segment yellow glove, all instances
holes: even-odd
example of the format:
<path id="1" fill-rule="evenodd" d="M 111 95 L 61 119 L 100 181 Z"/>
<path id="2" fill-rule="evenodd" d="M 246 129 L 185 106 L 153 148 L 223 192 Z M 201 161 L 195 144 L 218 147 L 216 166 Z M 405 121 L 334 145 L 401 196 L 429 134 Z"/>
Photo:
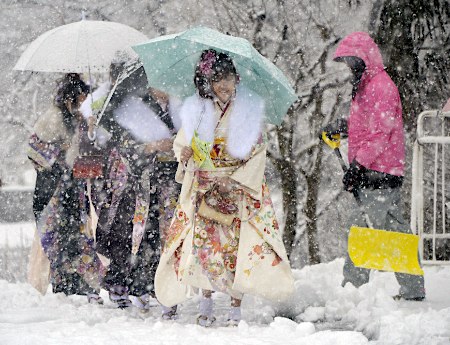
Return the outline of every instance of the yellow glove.
<path id="1" fill-rule="evenodd" d="M 333 149 L 339 148 L 340 146 L 340 134 L 335 134 L 331 135 L 331 139 L 327 134 L 327 132 L 323 131 L 322 134 L 322 140 L 329 146 Z"/>

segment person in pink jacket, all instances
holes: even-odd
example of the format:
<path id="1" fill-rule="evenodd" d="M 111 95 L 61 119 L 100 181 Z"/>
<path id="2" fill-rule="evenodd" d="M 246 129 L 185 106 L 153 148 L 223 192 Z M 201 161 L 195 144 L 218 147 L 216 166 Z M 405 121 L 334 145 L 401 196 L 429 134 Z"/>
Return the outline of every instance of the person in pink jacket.
<path id="1" fill-rule="evenodd" d="M 375 228 L 410 233 L 410 228 L 402 216 L 400 190 L 403 181 L 405 157 L 405 149 L 401 100 L 396 86 L 385 70 L 379 48 L 370 36 L 364 32 L 355 32 L 346 36 L 339 44 L 334 56 L 334 61 L 346 63 L 352 72 L 352 100 L 348 120 L 339 119 L 336 123 L 326 126 L 323 130 L 329 134 L 341 133 L 348 136 L 348 158 L 350 165 L 343 178 L 344 189 L 351 192 L 357 189 L 364 209 L 369 216 Z M 399 295 L 395 296 L 396 299 L 421 300 L 425 299 L 425 293 L 423 276 L 395 273 L 400 286 Z M 357 287 L 369 282 L 369 269 L 355 267 L 347 254 L 343 272 L 344 276 L 343 287 L 348 281 Z M 359 208 L 355 207 L 354 213 L 350 218 L 351 224 L 366 226 Z"/>

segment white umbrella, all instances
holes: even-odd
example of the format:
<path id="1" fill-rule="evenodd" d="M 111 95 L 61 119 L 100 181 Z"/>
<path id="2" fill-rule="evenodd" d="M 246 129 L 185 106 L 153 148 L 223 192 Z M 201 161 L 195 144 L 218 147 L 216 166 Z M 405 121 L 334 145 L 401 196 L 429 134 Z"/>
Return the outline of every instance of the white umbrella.
<path id="1" fill-rule="evenodd" d="M 148 40 L 146 36 L 133 28 L 123 24 L 115 22 L 84 20 L 58 27 L 46 32 L 33 41 L 23 53 L 14 67 L 14 70 L 25 71 L 75 73 L 108 72 L 110 64 L 117 50 L 122 50 L 128 53 L 130 57 L 137 57 L 136 53 L 131 49 L 131 45 L 142 43 Z"/>

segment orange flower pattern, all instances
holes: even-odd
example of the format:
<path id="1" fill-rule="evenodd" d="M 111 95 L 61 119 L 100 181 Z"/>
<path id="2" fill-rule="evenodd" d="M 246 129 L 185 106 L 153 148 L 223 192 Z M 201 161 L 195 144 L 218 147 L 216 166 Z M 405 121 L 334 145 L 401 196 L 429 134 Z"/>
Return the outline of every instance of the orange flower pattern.
<path id="1" fill-rule="evenodd" d="M 196 215 L 195 222 L 193 245 L 193 253 L 195 256 L 195 264 L 200 265 L 202 271 L 208 278 L 212 284 L 217 290 L 225 292 L 231 289 L 234 281 L 237 259 L 237 254 L 239 242 L 240 224 L 240 220 L 235 218 L 231 227 L 225 226 Z"/>

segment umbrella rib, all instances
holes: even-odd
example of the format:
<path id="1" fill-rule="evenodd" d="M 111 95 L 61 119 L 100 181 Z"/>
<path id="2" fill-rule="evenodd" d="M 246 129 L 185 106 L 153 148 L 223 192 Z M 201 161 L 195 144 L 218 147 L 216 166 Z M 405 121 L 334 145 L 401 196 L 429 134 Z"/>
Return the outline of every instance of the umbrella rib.
<path id="1" fill-rule="evenodd" d="M 175 62 L 167 68 L 167 70 L 170 69 L 180 62 L 187 59 L 188 58 L 194 55 L 199 53 L 200 52 L 196 51 L 193 53 L 188 55 L 182 56 L 184 57 L 180 59 Z M 195 74 L 195 69 L 194 72 Z M 203 48 L 202 50 L 204 50 Z"/>

